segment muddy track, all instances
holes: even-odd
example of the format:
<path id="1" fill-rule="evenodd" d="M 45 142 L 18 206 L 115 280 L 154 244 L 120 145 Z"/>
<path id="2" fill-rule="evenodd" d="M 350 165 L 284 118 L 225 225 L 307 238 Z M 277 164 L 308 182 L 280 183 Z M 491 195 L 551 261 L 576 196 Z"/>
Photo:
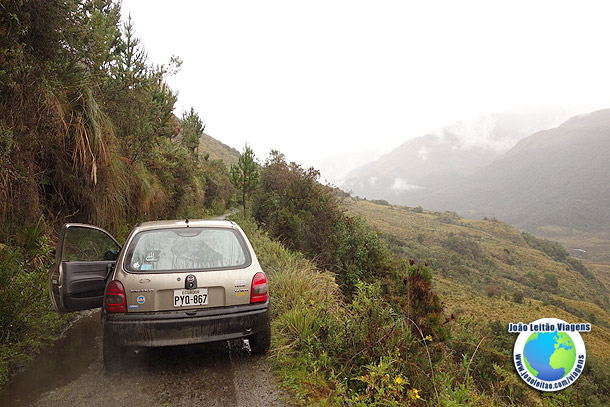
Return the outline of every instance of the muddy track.
<path id="1" fill-rule="evenodd" d="M 7 387 L 0 392 L 0 406 L 129 406 L 283 406 L 283 394 L 278 388 L 265 357 L 250 356 L 241 341 L 208 345 L 144 349 L 132 353 L 124 360 L 120 371 L 108 374 L 103 367 L 101 354 L 102 346 L 100 312 L 93 312 L 83 317 L 51 348 L 36 358 L 29 368 L 13 378 Z"/>

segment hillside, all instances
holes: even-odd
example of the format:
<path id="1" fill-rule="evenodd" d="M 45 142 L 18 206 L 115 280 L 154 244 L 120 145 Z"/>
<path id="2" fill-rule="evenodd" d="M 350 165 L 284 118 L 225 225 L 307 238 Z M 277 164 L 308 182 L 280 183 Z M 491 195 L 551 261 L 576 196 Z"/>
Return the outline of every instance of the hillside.
<path id="1" fill-rule="evenodd" d="M 429 261 L 434 274 L 435 288 L 445 302 L 448 313 L 469 314 L 486 323 L 496 320 L 506 323 L 517 320 L 526 321 L 544 317 L 555 317 L 573 321 L 587 320 L 596 324 L 595 329 L 586 339 L 588 348 L 598 355 L 609 359 L 610 355 L 607 345 L 610 341 L 610 298 L 601 278 L 582 268 L 569 256 L 563 261 L 555 260 L 535 247 L 542 247 L 555 257 L 561 258 L 561 249 L 549 242 L 533 238 L 504 223 L 494 220 L 470 220 L 462 218 L 451 212 L 433 212 L 388 205 L 381 205 L 361 200 L 347 200 L 346 207 L 349 213 L 363 216 L 371 225 L 384 234 L 392 250 L 397 254 L 420 261 Z"/>
<path id="2" fill-rule="evenodd" d="M 533 237 L 498 221 L 467 221 L 452 213 L 434 213 L 358 200 L 317 182 L 318 172 L 286 161 L 284 155 L 276 151 L 261 168 L 259 184 L 252 203 L 253 230 L 278 241 L 300 259 L 310 259 L 309 266 L 294 258 L 279 266 L 268 263 L 282 257 L 282 250 L 263 251 L 253 242 L 262 264 L 283 287 L 277 290 L 275 359 L 283 381 L 299 405 L 531 405 L 608 405 L 607 374 L 610 361 L 609 301 L 605 287 L 581 263 L 570 257 L 559 245 Z M 551 315 L 569 321 L 592 321 L 595 331 L 586 335 L 588 372 L 571 391 L 543 396 L 528 389 L 524 381 L 516 380 L 512 356 L 515 336 L 507 332 L 507 322 L 529 322 Z M 387 233 L 381 237 L 370 225 Z"/>
<path id="3" fill-rule="evenodd" d="M 222 160 L 229 169 L 232 164 L 237 164 L 240 154 L 238 150 L 223 143 L 205 133 L 200 136 L 200 143 L 198 148 L 199 152 L 199 156 L 201 159 L 205 159 L 206 154 L 209 154 L 208 160 Z"/>
<path id="4" fill-rule="evenodd" d="M 573 118 L 557 128 L 540 132 L 522 140 L 512 149 L 487 166 L 480 169 L 467 176 L 437 179 L 439 187 L 435 190 L 423 191 L 403 196 L 400 202 L 419 205 L 436 210 L 453 210 L 469 217 L 495 217 L 538 235 L 565 242 L 572 248 L 584 249 L 590 259 L 609 263 L 607 244 L 610 238 L 610 212 L 608 208 L 610 200 L 610 189 L 607 182 L 610 167 L 610 110 L 603 110 L 586 115 Z"/>
<path id="5" fill-rule="evenodd" d="M 396 188 L 386 186 L 367 198 L 383 198 L 395 203 L 441 211 L 450 210 L 470 218 L 494 217 L 537 235 L 563 242 L 571 249 L 576 249 L 587 260 L 610 264 L 610 222 L 608 176 L 610 172 L 610 110 L 604 110 L 574 117 L 558 127 L 538 132 L 521 140 L 511 149 L 499 155 L 485 165 L 467 170 L 430 171 L 413 184 L 394 181 Z M 472 152 L 459 152 L 460 157 L 477 162 L 472 156 Z M 411 140 L 411 155 L 417 151 L 416 144 L 424 139 Z M 372 167 L 368 175 L 373 179 L 381 179 Z M 407 160 L 414 168 L 419 166 L 419 161 Z M 425 171 L 419 168 L 415 173 Z"/>

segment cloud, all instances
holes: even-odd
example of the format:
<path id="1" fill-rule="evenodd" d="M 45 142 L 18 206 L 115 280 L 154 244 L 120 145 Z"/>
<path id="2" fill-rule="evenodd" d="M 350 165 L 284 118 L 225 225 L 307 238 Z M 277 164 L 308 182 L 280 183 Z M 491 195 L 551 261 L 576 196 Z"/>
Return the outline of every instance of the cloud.
<path id="1" fill-rule="evenodd" d="M 500 137 L 495 132 L 497 124 L 497 120 L 491 115 L 482 116 L 472 120 L 464 120 L 459 122 L 444 129 L 445 133 L 457 138 L 457 143 L 456 148 L 466 151 L 472 150 L 474 148 L 485 148 L 498 151 L 510 149 L 515 142 L 512 138 Z"/>
<path id="2" fill-rule="evenodd" d="M 423 161 L 427 161 L 428 160 L 430 151 L 429 150 L 427 147 L 422 147 L 418 152 L 417 154 L 419 159 Z"/>
<path id="3" fill-rule="evenodd" d="M 473 119 L 462 120 L 446 127 L 430 132 L 438 139 L 438 145 L 451 145 L 454 150 L 458 150 L 468 151 L 474 148 L 486 148 L 496 150 L 507 150 L 515 143 L 511 140 L 502 139 L 495 134 L 497 123 L 496 119 L 491 115 L 477 117 Z M 417 154 L 424 160 L 428 158 L 427 151 L 423 152 L 425 158 L 423 158 L 421 149 Z"/>
<path id="4" fill-rule="evenodd" d="M 414 184 L 410 184 L 405 180 L 400 178 L 396 178 L 394 181 L 393 185 L 391 186 L 391 190 L 397 192 L 402 192 L 407 191 L 411 192 L 418 191 L 424 189 L 424 187 Z"/>
<path id="5" fill-rule="evenodd" d="M 431 133 L 437 137 L 440 144 L 450 144 L 454 150 L 469 151 L 476 148 L 497 151 L 506 151 L 515 145 L 518 140 L 529 134 L 520 134 L 520 132 L 509 136 L 497 132 L 499 123 L 495 115 L 487 115 L 467 120 L 463 120 Z"/>

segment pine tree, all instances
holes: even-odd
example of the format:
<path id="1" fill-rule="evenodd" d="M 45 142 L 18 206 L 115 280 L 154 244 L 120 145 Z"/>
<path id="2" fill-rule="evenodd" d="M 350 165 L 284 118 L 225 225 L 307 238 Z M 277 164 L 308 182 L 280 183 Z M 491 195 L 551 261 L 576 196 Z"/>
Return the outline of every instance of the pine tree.
<path id="1" fill-rule="evenodd" d="M 253 150 L 246 144 L 244 152 L 240 157 L 237 165 L 231 165 L 230 180 L 233 186 L 234 186 L 242 192 L 242 200 L 244 215 L 246 217 L 246 199 L 249 194 L 254 191 L 258 183 L 259 178 L 259 174 L 255 160 Z"/>

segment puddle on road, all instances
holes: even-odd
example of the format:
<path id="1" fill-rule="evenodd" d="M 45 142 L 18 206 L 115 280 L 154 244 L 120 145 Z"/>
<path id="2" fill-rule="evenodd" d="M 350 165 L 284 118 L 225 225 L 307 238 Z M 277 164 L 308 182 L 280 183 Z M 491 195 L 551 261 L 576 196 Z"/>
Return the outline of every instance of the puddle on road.
<path id="1" fill-rule="evenodd" d="M 0 406 L 28 406 L 39 398 L 41 394 L 62 386 L 77 378 L 87 371 L 88 367 L 100 356 L 101 337 L 102 331 L 100 315 L 100 310 L 86 314 L 74 323 L 71 328 L 67 330 L 65 335 L 36 357 L 23 372 L 17 373 L 0 393 Z"/>

